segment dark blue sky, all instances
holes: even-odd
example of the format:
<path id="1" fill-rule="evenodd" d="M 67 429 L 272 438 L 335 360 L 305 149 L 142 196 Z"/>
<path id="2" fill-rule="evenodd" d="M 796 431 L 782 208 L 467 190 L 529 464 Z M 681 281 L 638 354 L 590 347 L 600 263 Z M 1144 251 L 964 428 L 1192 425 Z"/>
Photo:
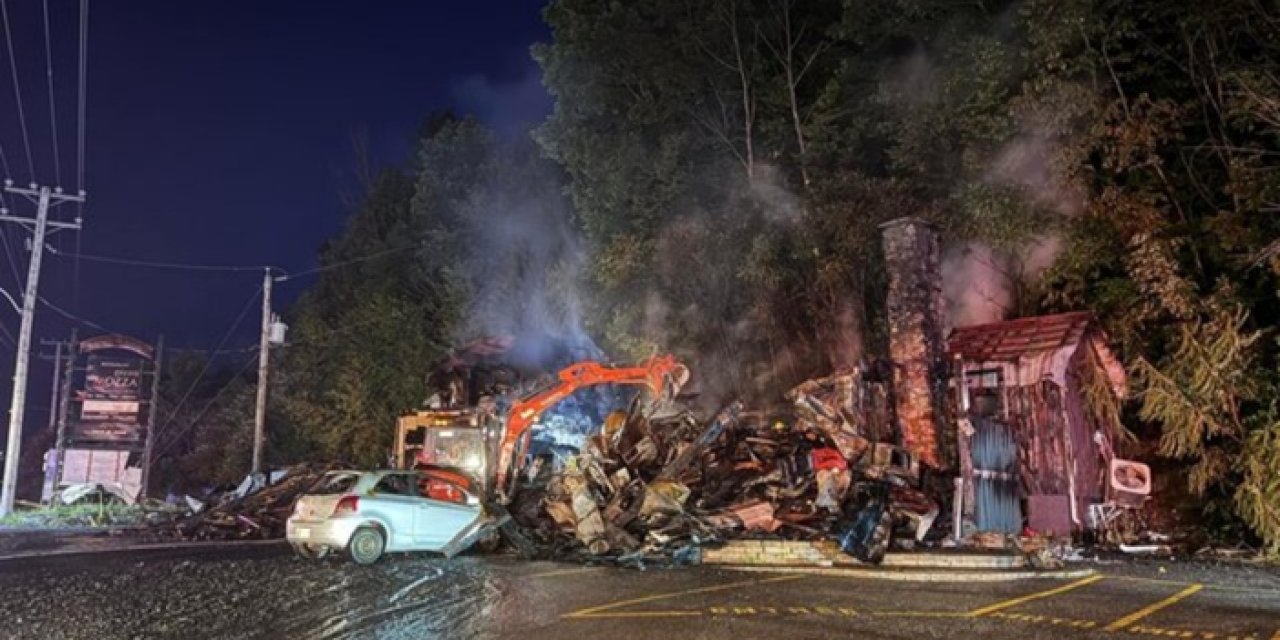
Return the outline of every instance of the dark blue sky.
<path id="1" fill-rule="evenodd" d="M 366 131 L 375 163 L 399 164 L 410 152 L 414 129 L 429 112 L 445 108 L 474 113 L 507 132 L 543 119 L 551 106 L 528 54 L 531 43 L 548 40 L 538 0 L 432 1 L 215 1 L 133 0 L 92 3 L 89 36 L 87 191 L 82 253 L 210 264 L 274 264 L 294 271 L 314 266 L 317 247 L 340 230 L 348 213 L 341 196 L 354 188 L 352 134 Z M 146 339 L 163 332 L 172 347 L 213 346 L 257 287 L 259 275 L 152 270 L 82 262 L 76 297 L 72 261 L 49 256 L 41 292 L 59 305 L 102 325 Z M 41 8 L 38 0 L 8 0 L 37 180 L 53 183 Z M 50 0 L 63 186 L 75 187 L 75 23 L 78 1 Z M 0 53 L 0 139 L 16 181 L 29 181 L 6 54 Z M 71 324 L 42 309 L 36 338 L 64 336 Z M 256 306 L 230 341 L 232 347 L 256 341 Z M 282 310 L 307 281 L 280 286 L 278 310 Z M 11 369 L 12 343 L 0 335 L 0 373 Z M 0 286 L 15 294 L 18 287 L 7 264 L 0 263 Z M 16 336 L 17 315 L 0 313 L 0 323 Z M 56 240 L 64 250 L 75 250 L 69 233 Z M 4 229 L 17 248 L 16 228 Z M 26 252 L 18 252 L 19 268 L 25 268 Z"/>

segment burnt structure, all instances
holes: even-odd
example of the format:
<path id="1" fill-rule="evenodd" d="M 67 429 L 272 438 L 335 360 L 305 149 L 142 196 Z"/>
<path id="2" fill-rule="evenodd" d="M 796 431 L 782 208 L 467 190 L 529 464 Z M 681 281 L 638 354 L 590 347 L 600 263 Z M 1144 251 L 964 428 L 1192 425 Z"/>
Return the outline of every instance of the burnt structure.
<path id="1" fill-rule="evenodd" d="M 1116 437 L 1113 410 L 1125 393 L 1125 370 L 1106 345 L 1106 336 L 1088 312 L 1073 312 L 957 328 L 949 337 L 949 353 L 957 361 L 956 374 L 964 387 L 960 426 L 961 451 L 969 455 L 960 465 L 967 489 L 966 510 L 980 530 L 1018 532 L 1024 522 L 1034 530 L 1059 535 L 1078 533 L 1091 526 L 1088 515 L 1092 507 L 1115 498 L 1106 473 L 1116 460 L 1110 448 Z"/>
<path id="2" fill-rule="evenodd" d="M 941 285 L 939 239 L 931 223 L 919 218 L 906 217 L 893 220 L 881 225 L 883 247 L 888 275 L 887 314 L 889 333 L 889 357 L 893 369 L 892 386 L 901 446 L 915 455 L 921 463 L 935 469 L 947 468 L 946 443 L 947 423 L 945 415 L 946 397 L 945 318 Z"/>

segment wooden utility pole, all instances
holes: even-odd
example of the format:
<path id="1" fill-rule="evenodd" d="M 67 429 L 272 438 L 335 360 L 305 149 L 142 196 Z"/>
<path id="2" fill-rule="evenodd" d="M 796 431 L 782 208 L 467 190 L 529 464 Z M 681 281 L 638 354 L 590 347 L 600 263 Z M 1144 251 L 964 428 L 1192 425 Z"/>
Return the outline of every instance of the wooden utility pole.
<path id="1" fill-rule="evenodd" d="M 29 188 L 15 188 L 10 180 L 5 180 L 5 191 L 25 197 L 35 203 L 37 210 L 35 219 L 9 215 L 7 210 L 0 214 L 0 221 L 15 222 L 32 230 L 31 255 L 21 310 L 21 322 L 16 354 L 7 441 L 2 481 L 0 485 L 0 518 L 12 512 L 16 494 L 19 465 L 21 456 L 22 435 L 30 360 L 31 338 L 37 301 L 40 270 L 46 236 L 50 228 L 79 230 L 81 226 L 79 219 L 72 223 L 48 220 L 50 205 L 84 201 L 84 192 L 74 196 L 63 194 L 61 187 L 36 186 L 33 182 Z"/>
<path id="2" fill-rule="evenodd" d="M 79 347 L 77 330 L 73 328 L 67 347 L 66 363 L 62 371 L 61 389 L 59 396 L 55 445 L 56 452 L 55 457 L 56 471 L 53 490 L 56 492 L 63 473 L 67 438 L 66 434 L 71 397 L 71 392 L 76 369 L 75 365 Z"/>
<path id="3" fill-rule="evenodd" d="M 64 342 L 60 340 L 47 341 L 41 339 L 41 344 L 46 346 L 51 345 L 55 347 L 55 352 L 51 359 L 54 367 L 51 379 L 50 401 L 48 427 L 50 432 L 56 431 L 57 421 L 57 410 L 60 393 L 60 389 Z M 41 359 L 50 360 L 49 356 L 41 354 Z"/>
<path id="4" fill-rule="evenodd" d="M 145 441 L 143 455 L 141 477 L 140 482 L 141 486 L 139 499 L 145 498 L 149 494 L 153 450 L 155 438 L 156 420 L 159 401 L 159 392 L 164 350 L 164 336 L 160 335 L 155 346 L 155 356 L 152 363 L 152 376 Z"/>
<path id="5" fill-rule="evenodd" d="M 58 421 L 58 410 L 61 393 L 62 374 L 64 357 L 64 348 L 70 343 L 60 340 L 45 340 L 41 339 L 40 346 L 54 346 L 54 355 L 39 354 L 40 359 L 53 362 L 53 372 L 51 377 L 50 402 L 47 427 L 50 434 L 57 433 Z M 54 448 L 54 455 L 51 461 L 46 457 L 46 472 L 45 485 L 41 495 L 41 502 L 47 504 L 56 488 L 58 469 L 57 462 L 58 458 L 57 441 L 55 435 Z"/>
<path id="6" fill-rule="evenodd" d="M 264 270 L 262 290 L 263 295 L 261 324 L 260 345 L 255 416 L 252 473 L 256 474 L 261 471 L 265 426 L 265 420 L 269 363 L 270 334 L 272 320 L 271 297 L 273 278 L 269 267 Z"/>

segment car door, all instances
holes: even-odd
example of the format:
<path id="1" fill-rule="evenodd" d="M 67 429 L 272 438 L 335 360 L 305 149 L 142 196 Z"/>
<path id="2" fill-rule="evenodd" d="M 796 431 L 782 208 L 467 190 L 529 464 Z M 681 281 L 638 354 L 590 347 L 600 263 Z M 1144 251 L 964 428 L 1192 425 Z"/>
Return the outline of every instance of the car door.
<path id="1" fill-rule="evenodd" d="M 483 516 L 483 508 L 471 482 L 464 475 L 442 470 L 423 470 L 418 479 L 418 504 L 415 510 L 414 525 L 417 546 L 428 550 L 437 551 L 443 550 L 450 543 L 473 531 Z"/>
<path id="2" fill-rule="evenodd" d="M 370 492 L 371 502 L 364 510 L 377 517 L 386 524 L 389 529 L 388 550 L 411 550 L 416 547 L 415 526 L 415 513 L 419 500 L 417 496 L 417 475 L 410 472 L 389 473 L 382 476 Z"/>

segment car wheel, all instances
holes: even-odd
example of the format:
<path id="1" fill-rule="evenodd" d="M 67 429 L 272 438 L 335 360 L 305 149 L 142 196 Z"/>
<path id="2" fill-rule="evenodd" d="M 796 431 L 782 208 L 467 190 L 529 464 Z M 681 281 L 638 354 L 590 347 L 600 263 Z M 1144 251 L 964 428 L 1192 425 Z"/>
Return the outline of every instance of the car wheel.
<path id="1" fill-rule="evenodd" d="M 310 560 L 320 559 L 328 555 L 330 550 L 328 546 L 308 543 L 295 543 L 292 546 L 296 555 L 302 558 Z"/>
<path id="2" fill-rule="evenodd" d="M 347 555 L 353 562 L 363 565 L 373 564 L 382 556 L 385 548 L 385 537 L 379 530 L 372 527 L 363 527 L 358 529 L 352 534 L 347 547 Z"/>

